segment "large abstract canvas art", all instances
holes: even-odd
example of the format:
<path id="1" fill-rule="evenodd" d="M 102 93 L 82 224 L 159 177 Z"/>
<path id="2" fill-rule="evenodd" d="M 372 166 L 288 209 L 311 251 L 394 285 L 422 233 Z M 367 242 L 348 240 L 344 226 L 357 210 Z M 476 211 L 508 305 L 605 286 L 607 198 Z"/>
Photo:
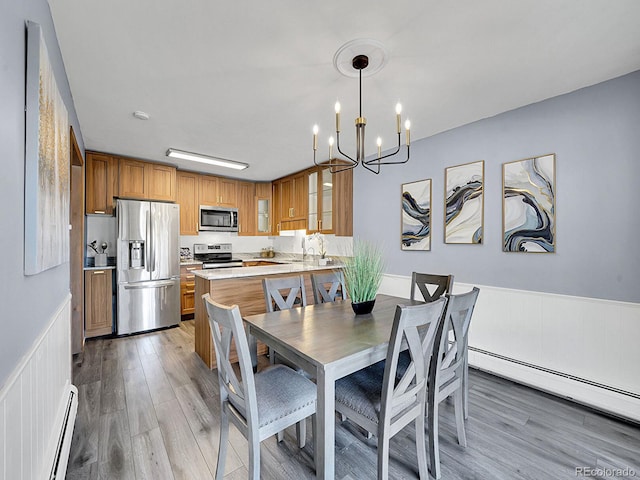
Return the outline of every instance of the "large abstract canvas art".
<path id="1" fill-rule="evenodd" d="M 507 252 L 519 252 L 552 253 L 556 251 L 556 241 L 555 200 L 556 196 L 555 165 L 555 154 L 549 154 L 544 156 L 526 159 L 503 164 L 503 250 Z"/>
<path id="2" fill-rule="evenodd" d="M 445 168 L 445 243 L 456 244 L 482 244 L 483 240 L 484 160 L 471 163 Z"/>
<path id="3" fill-rule="evenodd" d="M 401 237 L 401 246 L 402 250 L 430 250 L 431 230 L 431 179 L 428 179 L 419 181 L 408 183 L 402 185 L 402 214 Z"/>
<path id="4" fill-rule="evenodd" d="M 66 107 L 60 94 L 39 24 L 27 22 L 26 126 L 25 167 L 25 275 L 33 275 L 66 262 L 69 258 L 69 213 L 70 191 L 69 125 Z"/>

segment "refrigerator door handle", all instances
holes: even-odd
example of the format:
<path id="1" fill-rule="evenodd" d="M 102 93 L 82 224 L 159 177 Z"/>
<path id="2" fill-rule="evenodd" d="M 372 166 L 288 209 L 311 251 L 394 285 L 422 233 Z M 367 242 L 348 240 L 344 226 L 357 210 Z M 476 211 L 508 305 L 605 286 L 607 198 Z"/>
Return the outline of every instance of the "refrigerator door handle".
<path id="1" fill-rule="evenodd" d="M 146 264 L 145 269 L 149 272 L 153 271 L 151 270 L 150 259 L 151 259 L 150 250 L 151 246 L 149 241 L 151 237 L 150 238 L 149 231 L 151 222 L 150 219 L 150 211 L 146 211 L 146 230 L 147 234 L 146 234 L 145 257 Z"/>
<path id="2" fill-rule="evenodd" d="M 149 222 L 148 235 L 149 239 L 151 260 L 150 271 L 153 272 L 155 271 L 155 263 L 156 259 L 155 250 L 155 242 L 153 225 L 154 223 L 154 218 L 152 217 L 153 213 L 153 206 L 151 206 L 149 212 Z"/>
<path id="3" fill-rule="evenodd" d="M 155 283 L 144 282 L 144 284 L 134 284 L 126 285 L 123 287 L 127 290 L 139 289 L 158 288 L 169 287 L 174 286 L 174 281 L 163 281 L 159 282 L 153 282 Z"/>

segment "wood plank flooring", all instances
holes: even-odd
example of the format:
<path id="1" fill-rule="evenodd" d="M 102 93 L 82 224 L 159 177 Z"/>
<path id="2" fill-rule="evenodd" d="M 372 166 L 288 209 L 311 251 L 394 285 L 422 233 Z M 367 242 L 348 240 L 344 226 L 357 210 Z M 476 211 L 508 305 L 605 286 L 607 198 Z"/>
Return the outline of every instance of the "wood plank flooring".
<path id="1" fill-rule="evenodd" d="M 177 328 L 130 337 L 87 341 L 84 353 L 74 358 L 74 383 L 79 389 L 79 405 L 67 473 L 67 479 L 195 479 L 214 479 L 219 437 L 219 398 L 216 372 L 208 370 L 194 352 L 194 324 L 192 320 L 181 323 Z M 440 435 L 442 480 L 474 479 L 503 480 L 526 479 L 617 478 L 613 470 L 629 468 L 640 478 L 640 426 L 626 423 L 572 403 L 479 371 L 470 370 L 470 417 L 466 423 L 468 447 L 464 449 L 457 444 L 452 404 L 444 402 L 440 415 Z M 278 444 L 274 437 L 263 442 L 261 449 L 261 472 L 264 479 L 314 479 L 312 430 L 309 425 L 307 445 L 301 450 L 297 448 L 294 427 L 287 431 L 283 442 Z M 348 480 L 376 478 L 376 438 L 369 439 L 348 421 L 340 424 L 336 417 L 336 479 Z M 418 478 L 414 429 L 409 426 L 391 440 L 390 479 Z M 224 479 L 234 480 L 247 478 L 247 442 L 232 424 Z M 600 469 L 600 475 L 578 475 L 575 468 Z M 261 357 L 261 367 L 269 363 Z"/>

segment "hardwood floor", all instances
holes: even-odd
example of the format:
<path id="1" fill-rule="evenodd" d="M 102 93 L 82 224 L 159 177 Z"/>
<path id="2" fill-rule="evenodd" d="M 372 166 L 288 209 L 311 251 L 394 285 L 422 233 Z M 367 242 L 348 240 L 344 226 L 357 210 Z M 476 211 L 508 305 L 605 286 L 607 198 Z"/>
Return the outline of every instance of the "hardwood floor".
<path id="1" fill-rule="evenodd" d="M 83 354 L 74 359 L 74 383 L 79 389 L 79 405 L 66 479 L 214 479 L 218 447 L 219 405 L 216 371 L 209 371 L 193 351 L 194 325 L 193 320 L 184 322 L 177 328 L 125 338 L 88 340 Z M 470 417 L 466 423 L 468 448 L 457 445 L 452 404 L 444 402 L 441 407 L 440 432 L 442 479 L 505 479 L 624 478 L 624 468 L 630 469 L 640 478 L 640 427 L 617 420 L 572 403 L 479 371 L 470 370 Z M 309 425 L 307 447 L 297 449 L 294 428 L 288 430 L 282 443 L 278 444 L 274 437 L 262 442 L 261 473 L 265 479 L 295 479 L 314 478 L 312 430 Z M 352 424 L 345 422 L 336 427 L 336 478 L 347 480 L 376 478 L 376 438 L 368 439 Z M 410 425 L 391 440 L 390 478 L 417 478 L 417 462 L 414 445 L 416 432 Z M 224 479 L 247 479 L 247 442 L 232 425 Z M 590 475 L 576 474 L 576 468 L 601 469 Z"/>

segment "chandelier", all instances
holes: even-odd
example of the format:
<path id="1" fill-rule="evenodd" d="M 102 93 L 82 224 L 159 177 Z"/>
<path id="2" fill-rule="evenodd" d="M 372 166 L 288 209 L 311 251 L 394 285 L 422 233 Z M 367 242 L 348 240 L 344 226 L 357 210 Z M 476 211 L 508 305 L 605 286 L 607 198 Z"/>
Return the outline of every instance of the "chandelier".
<path id="1" fill-rule="evenodd" d="M 362 73 L 369 65 L 369 55 L 359 54 L 352 58 L 351 63 L 352 68 L 358 72 L 359 82 L 359 116 L 355 119 L 356 137 L 356 149 L 355 158 L 344 153 L 341 148 L 340 141 L 340 113 L 341 107 L 339 102 L 335 103 L 336 134 L 335 143 L 337 150 L 344 158 L 333 158 L 334 137 L 329 137 L 329 156 L 328 161 L 317 162 L 318 136 L 318 125 L 313 126 L 313 152 L 314 164 L 318 166 L 330 167 L 331 174 L 353 169 L 360 165 L 375 174 L 379 174 L 381 165 L 402 164 L 408 162 L 410 155 L 410 121 L 406 120 L 405 124 L 406 140 L 406 158 L 402 160 L 387 160 L 399 153 L 401 149 L 401 114 L 402 108 L 399 102 L 396 106 L 397 146 L 392 152 L 382 156 L 382 139 L 377 137 L 377 157 L 365 161 L 365 135 L 366 119 L 362 113 Z M 345 46 L 338 51 L 336 57 L 344 50 Z M 333 62 L 337 65 L 335 57 Z"/>

